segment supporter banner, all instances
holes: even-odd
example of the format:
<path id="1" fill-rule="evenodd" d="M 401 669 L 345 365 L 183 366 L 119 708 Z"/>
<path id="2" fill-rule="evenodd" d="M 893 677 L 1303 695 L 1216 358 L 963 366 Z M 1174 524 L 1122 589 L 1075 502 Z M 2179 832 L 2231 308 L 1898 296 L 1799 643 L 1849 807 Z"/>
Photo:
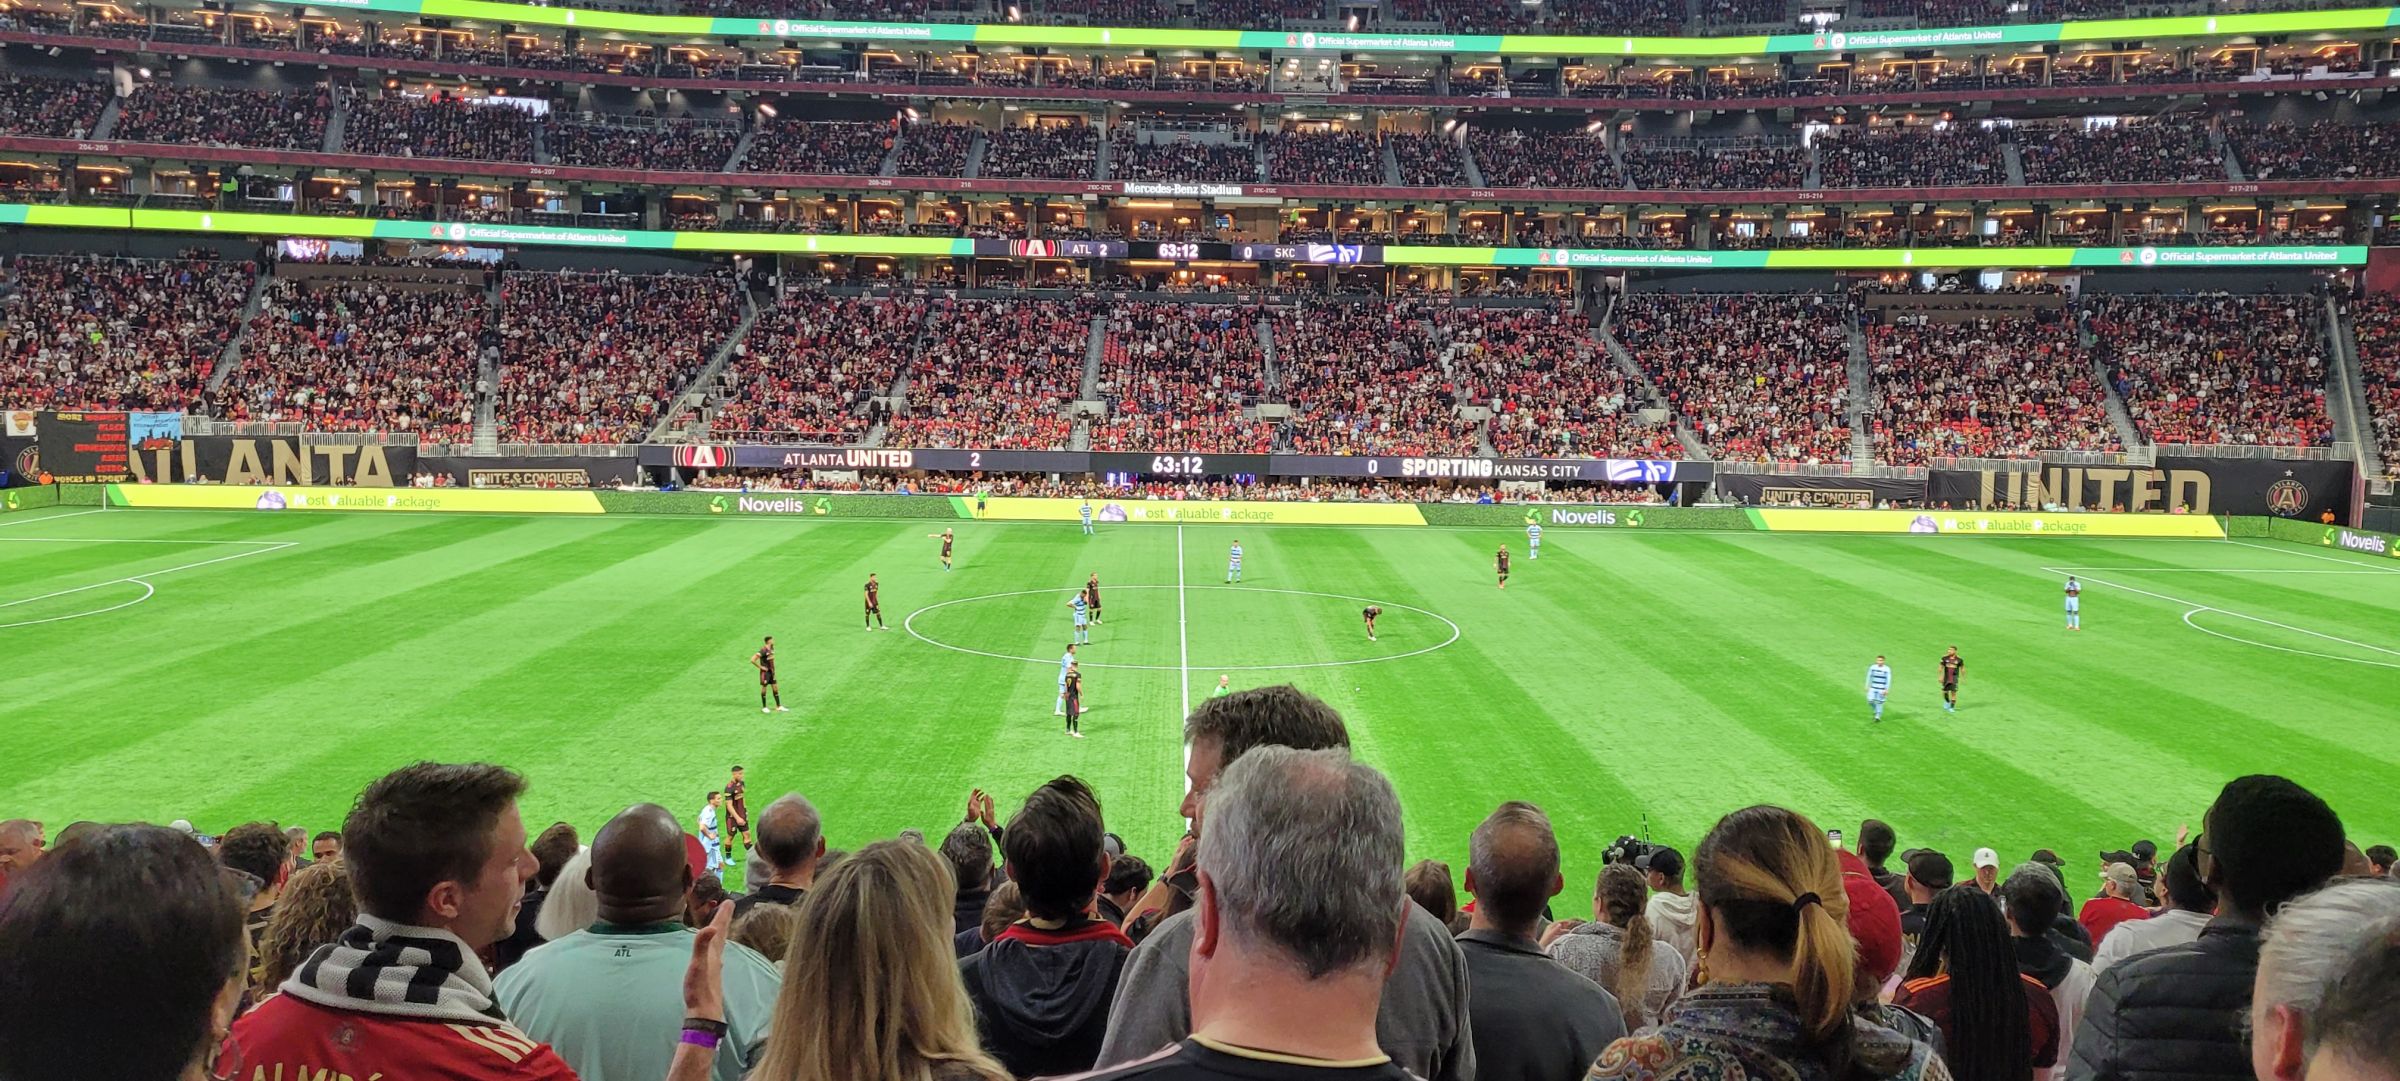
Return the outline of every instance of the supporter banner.
<path id="1" fill-rule="evenodd" d="M 59 482 L 89 482 L 125 480 L 131 472 L 130 417 L 123 411 L 95 412 L 43 411 L 37 415 L 40 466 Z"/>
<path id="2" fill-rule="evenodd" d="M 1829 477 L 1719 472 L 1714 482 L 1719 494 L 1739 502 L 1761 506 L 1799 503 L 1811 506 L 1850 507 L 1887 501 L 1913 503 L 1926 501 L 1927 486 L 1924 479 L 1847 476 Z"/>
<path id="3" fill-rule="evenodd" d="M 2162 514 L 1951 512 L 1913 510 L 1855 510 L 1758 508 L 1745 511 L 1757 528 L 1773 532 L 1800 532 L 2131 537 L 2188 537 L 2221 538 L 2226 534 L 2217 518 L 2204 514 Z"/>
<path id="4" fill-rule="evenodd" d="M 666 15 L 481 0 L 314 0 L 312 7 L 548 27 L 686 37 L 743 37 L 866 42 L 1199 50 L 1279 50 L 1539 56 L 1623 56 L 1726 57 L 1968 45 L 2001 45 L 2164 37 L 2195 37 L 2381 29 L 2395 22 L 2391 8 L 2077 21 L 1998 26 L 1709 37 L 1339 32 L 926 23 Z"/>
<path id="5" fill-rule="evenodd" d="M 1428 525 L 1522 529 L 1529 514 L 1548 531 L 1574 531 L 1587 529 L 1710 530 L 1752 531 L 1755 527 L 1741 509 L 1712 507 L 1692 508 L 1660 505 L 1526 504 L 1417 504 Z"/>
<path id="6" fill-rule="evenodd" d="M 1767 269 L 2120 268 L 2315 267 L 2365 264 L 2368 247 L 2350 245 L 2097 248 L 2047 247 L 1999 248 L 1951 247 L 1753 251 L 1676 251 L 1592 248 L 1515 248 L 1433 245 L 1256 245 L 1227 246 L 1224 257 L 1233 261 L 1602 268 Z M 452 244 L 821 255 L 968 256 L 978 253 L 972 238 L 658 230 L 621 230 L 553 226 L 405 221 L 281 214 L 0 204 L 0 223 L 105 229 L 395 240 Z"/>
<path id="7" fill-rule="evenodd" d="M 1090 501 L 1096 522 L 1115 524 L 1294 524 L 1419 526 L 1426 523 L 1416 504 L 1177 500 L 1103 499 Z M 987 520 L 1018 521 L 1079 521 L 1084 500 L 1057 498 L 993 497 L 981 517 Z M 975 517 L 973 500 L 963 497 L 951 498 L 958 517 Z"/>
<path id="8" fill-rule="evenodd" d="M 1501 459 L 1474 457 L 1293 455 L 1272 455 L 1267 472 L 1274 476 L 1383 477 L 1399 479 L 1469 479 L 1575 481 L 1626 484 L 1656 484 L 1708 481 L 1714 465 L 1704 462 L 1604 459 Z"/>
<path id="9" fill-rule="evenodd" d="M 247 437 L 197 436 L 151 440 L 131 452 L 127 479 L 149 483 L 187 483 L 311 485 L 321 483 L 369 488 L 386 488 L 405 484 L 417 467 L 417 447 L 412 444 L 341 444 L 312 442 L 307 436 Z"/>
<path id="10" fill-rule="evenodd" d="M 436 489 L 373 489 L 307 486 L 109 484 L 105 489 L 108 506 L 136 508 L 295 510 L 374 512 L 476 512 L 542 514 L 599 514 L 605 512 L 592 491 Z"/>
<path id="11" fill-rule="evenodd" d="M 2346 519 L 2352 495 L 2350 462 L 2201 458 L 2161 455 L 2153 467 L 2047 465 L 2038 472 L 1931 470 L 1925 502 L 1937 507 L 1964 508 L 2005 503 L 2028 507 L 2058 504 L 2134 512 L 2170 510 L 2180 506 L 2193 513 L 2276 516 L 2316 522 L 2327 509 Z"/>
<path id="12" fill-rule="evenodd" d="M 638 463 L 633 457 L 609 456 L 512 457 L 496 456 L 420 456 L 409 473 L 428 472 L 447 476 L 456 484 L 471 487 L 595 487 L 637 483 L 640 478 Z"/>

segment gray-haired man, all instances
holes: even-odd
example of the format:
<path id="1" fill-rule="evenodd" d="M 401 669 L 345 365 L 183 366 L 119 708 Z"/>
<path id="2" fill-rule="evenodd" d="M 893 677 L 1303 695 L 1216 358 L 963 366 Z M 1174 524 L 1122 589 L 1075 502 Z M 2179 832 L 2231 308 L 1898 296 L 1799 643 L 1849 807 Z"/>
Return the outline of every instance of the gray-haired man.
<path id="1" fill-rule="evenodd" d="M 2400 1020 L 2400 881 L 2369 878 L 2342 880 L 2286 905 L 2264 929 L 2250 1012 L 2252 1066 L 2258 1081 L 2389 1078 L 2395 1075 L 2400 1046 L 2391 1026 Z"/>

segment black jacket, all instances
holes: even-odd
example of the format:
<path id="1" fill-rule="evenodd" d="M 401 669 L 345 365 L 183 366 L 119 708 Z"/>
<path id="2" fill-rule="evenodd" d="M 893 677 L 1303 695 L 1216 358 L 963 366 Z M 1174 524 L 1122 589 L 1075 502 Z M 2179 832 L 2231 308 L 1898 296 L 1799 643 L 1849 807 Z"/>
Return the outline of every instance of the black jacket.
<path id="1" fill-rule="evenodd" d="M 991 891 L 987 888 L 960 889 L 954 897 L 954 934 L 959 934 L 971 929 L 980 928 L 982 915 Z"/>
<path id="2" fill-rule="evenodd" d="M 975 1011 L 982 1044 L 1014 1077 L 1039 1077 L 1086 1072 L 1095 1066 L 1106 1032 L 1110 1006 L 1132 950 L 1131 942 L 1113 925 L 1086 919 L 1050 931 L 1023 921 L 1009 926 L 984 948 L 961 962 L 961 973 Z"/>
<path id="3" fill-rule="evenodd" d="M 2142 954 L 2109 967 L 2098 976 L 2078 1029 L 2066 1075 L 2069 1081 L 2237 1081 L 2253 1077 L 2243 1026 L 2250 1005 L 2260 946 L 2257 926 L 2239 918 L 2221 916 L 2205 926 L 2195 942 Z"/>

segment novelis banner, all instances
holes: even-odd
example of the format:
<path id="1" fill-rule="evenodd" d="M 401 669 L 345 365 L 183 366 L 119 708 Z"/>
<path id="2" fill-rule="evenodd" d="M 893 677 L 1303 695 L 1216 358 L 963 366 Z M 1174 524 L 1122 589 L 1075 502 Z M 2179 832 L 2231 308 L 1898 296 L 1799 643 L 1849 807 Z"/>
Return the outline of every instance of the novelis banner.
<path id="1" fill-rule="evenodd" d="M 1371 503 L 1098 499 L 1089 501 L 1096 522 L 1110 524 L 1214 525 L 1284 524 L 1418 526 L 1426 524 L 1416 505 Z M 1005 521 L 1078 521 L 1086 501 L 1060 498 L 993 497 L 981 518 Z M 953 497 L 963 516 L 973 516 L 973 500 Z"/>
<path id="2" fill-rule="evenodd" d="M 1921 510 L 1855 510 L 1760 508 L 1746 511 L 1758 528 L 1773 532 L 1986 535 L 2085 537 L 2162 537 L 2221 538 L 2226 534 L 2217 518 L 2204 514 L 2164 514 L 1948 512 Z"/>
<path id="3" fill-rule="evenodd" d="M 117 507 L 283 511 L 388 512 L 469 512 L 539 514 L 600 514 L 605 512 L 592 491 L 436 489 L 372 489 L 308 486 L 144 484 L 111 484 L 105 489 L 108 505 Z"/>

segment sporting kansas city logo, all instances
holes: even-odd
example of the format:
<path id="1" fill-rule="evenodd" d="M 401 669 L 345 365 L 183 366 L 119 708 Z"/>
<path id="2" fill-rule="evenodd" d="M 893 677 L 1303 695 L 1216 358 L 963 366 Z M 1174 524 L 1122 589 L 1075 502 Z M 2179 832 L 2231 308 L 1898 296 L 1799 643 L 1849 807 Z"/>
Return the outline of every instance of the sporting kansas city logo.
<path id="1" fill-rule="evenodd" d="M 2295 517 L 2302 513 L 2309 501 L 2309 490 L 2305 484 L 2287 476 L 2271 484 L 2266 490 L 2265 499 L 2271 513 L 2285 517 Z"/>

